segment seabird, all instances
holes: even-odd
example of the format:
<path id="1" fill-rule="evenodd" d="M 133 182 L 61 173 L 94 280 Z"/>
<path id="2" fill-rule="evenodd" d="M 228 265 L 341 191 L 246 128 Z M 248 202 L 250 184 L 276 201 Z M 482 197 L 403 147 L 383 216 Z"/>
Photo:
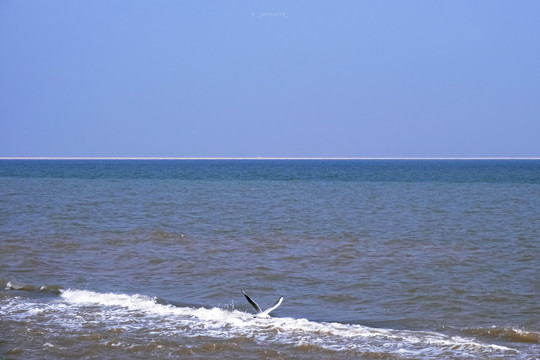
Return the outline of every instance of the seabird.
<path id="1" fill-rule="evenodd" d="M 264 311 L 260 308 L 258 304 L 253 300 L 242 290 L 243 295 L 244 295 L 249 303 L 254 307 L 257 312 L 257 313 L 255 317 L 267 318 L 271 318 L 270 317 L 269 313 L 274 310 L 282 303 L 283 299 L 282 295 L 280 297 L 273 306 L 269 308 Z"/>

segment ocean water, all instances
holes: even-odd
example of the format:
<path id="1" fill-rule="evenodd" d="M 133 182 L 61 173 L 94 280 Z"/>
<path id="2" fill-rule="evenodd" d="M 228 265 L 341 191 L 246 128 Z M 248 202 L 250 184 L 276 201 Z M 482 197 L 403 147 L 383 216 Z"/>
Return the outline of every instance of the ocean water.
<path id="1" fill-rule="evenodd" d="M 0 359 L 112 358 L 117 359 L 434 359 L 540 359 L 540 160 L 77 160 L 1 160 L 0 165 Z M 240 291 L 244 290 L 265 309 L 281 296 L 285 298 L 269 319 L 257 318 Z"/>

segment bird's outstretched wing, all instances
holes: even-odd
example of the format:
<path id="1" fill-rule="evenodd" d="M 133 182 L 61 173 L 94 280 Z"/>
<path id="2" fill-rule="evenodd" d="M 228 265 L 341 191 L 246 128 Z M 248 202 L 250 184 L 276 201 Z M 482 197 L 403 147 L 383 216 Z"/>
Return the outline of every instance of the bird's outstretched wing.
<path id="1" fill-rule="evenodd" d="M 258 314 L 263 312 L 257 303 L 254 301 L 242 290 L 243 295 L 244 295 L 249 303 L 254 307 Z"/>
<path id="2" fill-rule="evenodd" d="M 264 311 L 264 314 L 268 314 L 272 311 L 276 309 L 282 303 L 283 299 L 283 297 L 281 296 L 272 307 L 271 307 Z"/>

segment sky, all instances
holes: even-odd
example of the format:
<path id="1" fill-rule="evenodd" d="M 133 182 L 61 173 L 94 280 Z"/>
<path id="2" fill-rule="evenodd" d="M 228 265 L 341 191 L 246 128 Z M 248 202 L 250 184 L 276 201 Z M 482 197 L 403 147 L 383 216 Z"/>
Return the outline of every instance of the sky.
<path id="1" fill-rule="evenodd" d="M 409 0 L 342 0 L 246 1 L 133 0 L 0 0 L 0 157 L 540 157 L 540 0 Z"/>

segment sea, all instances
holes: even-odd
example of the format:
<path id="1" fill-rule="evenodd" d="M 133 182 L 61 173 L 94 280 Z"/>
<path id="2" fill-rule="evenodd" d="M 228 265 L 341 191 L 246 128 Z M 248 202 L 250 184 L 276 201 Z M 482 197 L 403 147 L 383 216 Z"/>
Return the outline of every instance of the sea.
<path id="1" fill-rule="evenodd" d="M 0 159 L 0 359 L 513 359 L 540 359 L 540 160 L 271 160 L 267 159 L 227 160 L 76 160 L 26 160 Z M 283 303 L 270 313 L 271 318 L 256 317 L 242 290 L 265 310 L 283 296 Z"/>

